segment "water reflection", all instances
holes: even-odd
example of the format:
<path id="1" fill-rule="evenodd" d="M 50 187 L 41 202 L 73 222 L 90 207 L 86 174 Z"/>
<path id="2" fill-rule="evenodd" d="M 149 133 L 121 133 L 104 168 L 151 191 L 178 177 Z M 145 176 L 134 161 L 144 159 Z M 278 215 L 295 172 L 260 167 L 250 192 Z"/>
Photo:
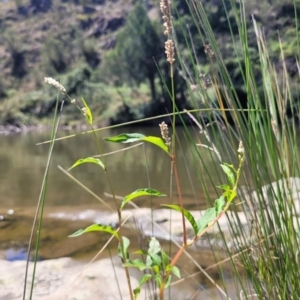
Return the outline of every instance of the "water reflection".
<path id="1" fill-rule="evenodd" d="M 30 207 L 36 205 L 46 164 L 49 144 L 36 146 L 38 142 L 49 140 L 50 132 L 31 132 L 7 136 L 0 136 L 0 171 L 1 175 L 0 188 L 0 200 L 1 206 L 6 208 L 23 207 Z M 106 166 L 116 194 L 123 196 L 139 188 L 151 187 L 168 194 L 170 189 L 170 159 L 161 150 L 150 144 L 145 145 L 105 157 Z M 68 205 L 72 206 L 95 203 L 95 199 L 58 169 L 57 164 L 67 169 L 78 159 L 98 154 L 94 139 L 91 134 L 87 134 L 56 142 L 54 149 L 51 165 L 47 193 L 47 205 L 53 206 Z M 204 137 L 194 130 L 190 131 L 193 141 L 187 141 L 183 128 L 177 131 L 181 147 L 178 147 L 177 158 L 181 187 L 187 207 L 205 206 L 205 193 L 215 193 L 213 184 L 207 186 L 207 192 L 201 184 L 201 177 L 205 181 L 211 179 L 215 186 L 220 182 L 212 160 L 214 155 L 208 150 L 204 148 L 200 149 L 201 158 L 195 158 L 194 143 L 198 142 L 200 138 L 204 141 Z M 105 191 L 111 193 L 105 174 L 99 166 L 92 164 L 84 164 L 71 171 L 72 175 L 102 198 Z M 145 134 L 159 136 L 159 128 L 122 128 L 97 132 L 99 138 L 116 135 L 125 132 L 140 132 Z M 105 153 L 122 149 L 128 145 L 111 143 L 103 141 L 101 144 Z M 63 131 L 57 135 L 64 136 L 72 133 Z M 138 205 L 150 206 L 142 200 Z M 203 163 L 200 168 L 196 167 L 201 165 L 202 159 Z M 157 206 L 160 202 L 155 202 Z"/>

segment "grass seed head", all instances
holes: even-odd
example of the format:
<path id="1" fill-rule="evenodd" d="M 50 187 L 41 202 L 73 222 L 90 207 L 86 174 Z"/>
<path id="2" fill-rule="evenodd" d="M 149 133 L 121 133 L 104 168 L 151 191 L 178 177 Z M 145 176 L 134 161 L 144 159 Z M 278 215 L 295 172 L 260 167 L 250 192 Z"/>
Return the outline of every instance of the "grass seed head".
<path id="1" fill-rule="evenodd" d="M 162 18 L 164 22 L 165 29 L 164 34 L 166 35 L 170 35 L 172 31 L 172 19 L 170 7 L 171 6 L 171 2 L 168 0 L 161 0 L 160 3 L 160 9 L 163 15 Z"/>
<path id="2" fill-rule="evenodd" d="M 168 125 L 164 122 L 162 122 L 159 126 L 161 131 L 161 135 L 163 139 L 165 142 L 166 146 L 170 147 L 171 145 L 171 138 L 169 136 Z"/>
<path id="3" fill-rule="evenodd" d="M 44 80 L 45 83 L 49 83 L 48 84 L 53 86 L 59 90 L 64 94 L 66 94 L 66 90 L 65 87 L 56 80 L 50 77 L 45 77 Z"/>
<path id="4" fill-rule="evenodd" d="M 165 43 L 165 52 L 167 57 L 167 61 L 172 65 L 175 60 L 174 56 L 175 56 L 174 48 L 174 44 L 172 40 L 168 39 Z"/>

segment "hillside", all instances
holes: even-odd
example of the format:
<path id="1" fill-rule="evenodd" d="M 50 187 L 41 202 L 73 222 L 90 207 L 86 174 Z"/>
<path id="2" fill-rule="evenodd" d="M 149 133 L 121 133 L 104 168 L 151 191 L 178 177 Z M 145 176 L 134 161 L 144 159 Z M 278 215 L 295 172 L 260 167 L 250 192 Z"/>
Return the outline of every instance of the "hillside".
<path id="1" fill-rule="evenodd" d="M 2 76 L 0 78 L 0 124 L 18 124 L 18 122 L 28 124 L 35 124 L 51 113 L 53 104 L 53 94 L 50 102 L 44 101 L 49 98 L 48 89 L 43 83 L 43 77 L 51 76 L 69 85 L 68 92 L 73 96 L 81 88 L 84 82 L 88 80 L 101 63 L 104 52 L 114 47 L 116 33 L 125 23 L 126 17 L 133 7 L 132 1 L 125 0 L 109 1 L 98 0 L 88 1 L 47 0 L 39 1 L 9 1 L 0 3 L 0 68 Z M 83 92 L 81 96 L 87 96 Z"/>
<path id="2" fill-rule="evenodd" d="M 98 124 L 115 123 L 150 116 L 154 113 L 165 113 L 169 106 L 161 107 L 161 103 L 165 103 L 166 94 L 157 67 L 161 70 L 162 74 L 168 74 L 164 62 L 164 37 L 160 19 L 159 4 L 154 1 L 147 2 L 145 19 L 150 19 L 139 28 L 124 30 L 128 16 L 138 1 L 127 0 L 8 0 L 0 3 L 0 72 L 0 125 L 33 125 L 46 123 L 52 115 L 56 96 L 55 91 L 43 83 L 44 76 L 52 76 L 65 85 L 70 96 L 76 98 L 85 97 L 94 110 Z M 251 16 L 263 27 L 271 49 L 275 67 L 279 70 L 283 69 L 278 38 L 280 34 L 288 73 L 294 87 L 297 83 L 295 76 L 298 72 L 296 61 L 298 50 L 295 16 L 293 1 L 257 1 L 253 0 L 246 3 L 249 20 L 249 43 L 254 62 L 257 55 L 257 47 L 254 37 Z M 233 54 L 232 38 L 222 1 L 203 1 L 204 6 L 220 47 L 221 52 L 236 87 L 243 90 L 244 86 L 238 67 L 240 61 Z M 201 66 L 201 72 L 207 72 L 208 67 L 203 44 L 197 35 L 196 27 L 184 1 L 174 1 L 179 15 L 174 17 L 175 29 L 178 29 L 178 44 L 184 55 L 189 57 L 184 34 L 180 32 L 180 21 L 191 25 L 191 31 Z M 176 96 L 184 108 L 189 106 L 186 91 L 189 81 L 177 74 L 176 81 Z M 77 110 L 66 103 L 65 113 L 63 117 L 63 123 L 72 125 L 80 123 L 81 117 Z M 137 43 L 124 61 L 119 55 L 124 47 L 130 50 L 130 43 Z M 232 18 L 232 31 L 234 38 L 239 36 Z M 142 51 L 138 51 L 144 43 L 148 43 L 142 54 L 144 58 L 140 57 Z M 149 67 L 146 73 L 141 69 L 145 64 Z M 151 31 L 152 37 L 150 41 L 145 40 Z M 299 98 L 295 90 L 295 101 Z M 144 40 L 137 42 L 140 35 Z M 130 23 L 136 22 L 132 16 Z M 227 14 L 231 15 L 229 5 Z M 153 74 L 149 76 L 149 68 Z M 147 52 L 150 47 L 152 52 Z"/>

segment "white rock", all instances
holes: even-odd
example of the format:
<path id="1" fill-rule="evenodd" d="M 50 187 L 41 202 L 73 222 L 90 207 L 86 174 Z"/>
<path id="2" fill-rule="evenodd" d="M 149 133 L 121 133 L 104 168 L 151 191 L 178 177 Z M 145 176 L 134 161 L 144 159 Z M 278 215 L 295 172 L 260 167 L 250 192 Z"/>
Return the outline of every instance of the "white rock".
<path id="1" fill-rule="evenodd" d="M 116 258 L 114 270 L 111 259 L 104 259 L 93 263 L 85 269 L 85 265 L 68 258 L 57 259 L 37 262 L 37 269 L 33 294 L 33 300 L 59 300 L 87 300 L 98 299 L 105 300 L 130 299 L 125 272 Z M 0 300 L 22 299 L 23 286 L 25 271 L 25 262 L 21 261 L 9 262 L 4 260 L 0 260 Z M 31 277 L 34 263 L 30 263 L 29 274 L 27 288 L 26 299 L 29 299 Z M 137 279 L 131 276 L 132 288 L 138 287 L 138 283 Z M 122 296 L 120 296 L 118 285 L 119 285 Z"/>

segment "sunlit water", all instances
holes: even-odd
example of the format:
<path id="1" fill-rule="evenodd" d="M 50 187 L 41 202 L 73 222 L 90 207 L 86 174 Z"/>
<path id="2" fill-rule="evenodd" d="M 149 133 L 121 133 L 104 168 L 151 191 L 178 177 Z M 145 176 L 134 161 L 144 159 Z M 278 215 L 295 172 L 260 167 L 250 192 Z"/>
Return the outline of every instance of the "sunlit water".
<path id="1" fill-rule="evenodd" d="M 40 191 L 48 156 L 49 144 L 37 145 L 35 144 L 49 140 L 50 132 L 29 132 L 29 133 L 0 136 L 0 217 L 5 216 L 9 221 L 9 226 L 2 222 L 0 245 L 2 249 L 6 249 L 3 257 L 10 260 L 25 259 L 24 253 Z M 94 164 L 83 164 L 70 171 L 71 175 L 82 184 L 114 208 L 113 200 L 107 197 L 105 193 L 112 194 L 109 179 L 115 194 L 123 197 L 137 189 L 149 187 L 156 189 L 168 195 L 167 197 L 153 199 L 152 205 L 149 198 L 143 198 L 135 201 L 138 206 L 159 208 L 161 203 L 177 203 L 177 192 L 175 182 L 171 184 L 170 177 L 171 164 L 169 156 L 154 145 L 145 143 L 132 149 L 105 156 L 103 160 L 108 171 L 106 175 L 102 168 Z M 77 215 L 85 209 L 93 209 L 104 213 L 109 209 L 60 170 L 59 166 L 66 170 L 78 159 L 93 156 L 99 154 L 93 135 L 77 133 L 75 137 L 57 141 L 54 146 L 48 182 L 46 198 L 46 212 L 53 211 L 57 213 L 61 211 Z M 179 173 L 181 190 L 185 207 L 189 209 L 207 209 L 207 198 L 216 196 L 215 186 L 222 184 L 214 161 L 216 157 L 212 151 L 204 147 L 199 147 L 200 157 L 195 157 L 195 143 L 207 144 L 205 137 L 199 133 L 199 129 L 189 128 L 189 138 L 184 128 L 178 128 L 176 161 Z M 48 258 L 64 256 L 71 256 L 81 259 L 91 259 L 103 244 L 107 241 L 107 237 L 93 236 L 92 240 L 89 235 L 80 240 L 66 238 L 80 225 L 68 221 L 68 227 L 58 220 L 45 223 L 43 231 L 46 237 L 42 242 L 40 252 L 42 258 Z M 138 132 L 147 135 L 160 136 L 159 128 L 139 128 L 135 127 L 100 131 L 96 133 L 103 153 L 110 153 L 134 145 L 132 144 L 118 144 L 106 142 L 101 138 L 120 134 Z M 202 265 L 207 266 L 214 263 L 212 255 L 206 252 L 200 252 L 195 256 Z M 191 272 L 196 271 L 190 262 L 183 260 L 180 265 Z M 132 247 L 139 248 L 135 233 L 128 233 L 128 237 L 132 239 Z M 75 132 L 59 131 L 58 136 L 65 137 Z M 207 282 L 204 276 L 196 280 L 206 287 Z M 56 240 L 47 239 L 55 229 Z M 16 233 L 11 244 L 5 242 L 11 238 L 12 232 Z M 115 242 L 111 247 L 113 253 L 117 246 Z M 18 219 L 19 212 L 27 218 Z M 79 243 L 85 243 L 85 248 L 79 247 Z M 174 192 L 170 198 L 170 190 Z M 7 231 L 9 236 L 4 236 Z M 233 284 L 227 280 L 229 285 Z"/>
<path id="2" fill-rule="evenodd" d="M 104 160 L 108 170 L 108 178 L 104 172 L 100 167 L 94 164 L 85 164 L 73 169 L 70 173 L 84 185 L 100 197 L 106 192 L 111 194 L 111 189 L 108 183 L 109 176 L 113 189 L 116 195 L 124 196 L 139 188 L 151 187 L 170 195 L 170 159 L 163 151 L 150 144 L 146 144 L 129 150 L 106 156 Z M 39 145 L 35 144 L 48 140 L 50 132 L 30 132 L 6 136 L 0 136 L 0 203 L 2 208 L 14 209 L 16 207 L 32 207 L 36 206 L 46 166 L 49 144 Z M 74 207 L 83 205 L 96 204 L 97 200 L 71 179 L 58 169 L 58 165 L 65 169 L 69 168 L 76 160 L 99 154 L 95 141 L 91 133 L 55 142 L 51 164 L 47 192 L 47 206 L 70 206 Z M 184 130 L 180 128 L 177 130 L 179 143 L 177 143 L 177 163 L 180 176 L 180 183 L 185 203 L 190 208 L 205 207 L 205 191 L 200 181 L 208 182 L 209 176 L 213 177 L 213 182 L 217 184 L 219 180 L 215 171 L 215 165 L 212 160 L 214 156 L 211 151 L 204 148 L 200 150 L 201 158 L 205 163 L 207 170 L 199 171 L 202 164 L 200 159 L 193 157 L 192 151 L 196 142 L 206 142 L 204 137 L 196 131 L 191 130 L 192 140 L 187 141 Z M 125 132 L 138 132 L 148 135 L 160 136 L 159 128 L 121 128 L 123 129 L 101 131 L 97 135 L 100 140 L 101 149 L 102 153 L 109 153 L 133 145 L 131 144 L 118 144 L 102 141 L 102 137 L 113 136 Z M 60 137 L 68 135 L 72 132 L 63 131 L 58 133 Z M 208 192 L 213 193 L 214 187 L 207 186 Z M 147 206 L 147 202 L 138 205 Z M 157 200 L 157 207 L 161 203 Z"/>

